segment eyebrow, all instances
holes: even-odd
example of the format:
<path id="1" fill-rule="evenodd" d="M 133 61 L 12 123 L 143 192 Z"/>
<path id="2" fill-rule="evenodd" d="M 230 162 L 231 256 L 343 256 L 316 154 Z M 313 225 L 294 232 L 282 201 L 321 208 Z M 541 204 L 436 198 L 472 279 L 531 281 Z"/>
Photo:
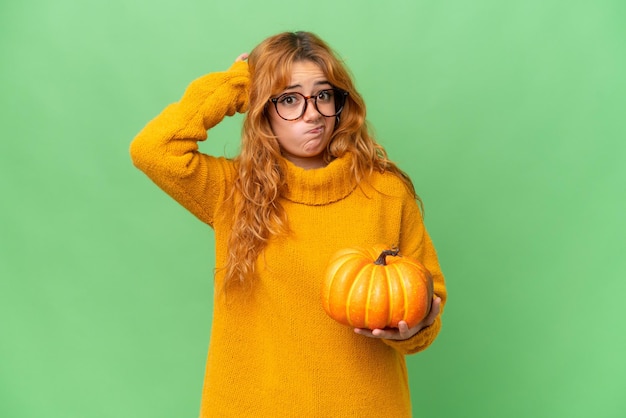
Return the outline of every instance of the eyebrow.
<path id="1" fill-rule="evenodd" d="M 315 82 L 314 85 L 317 86 L 325 85 L 332 86 L 330 82 L 326 80 L 322 80 Z M 285 87 L 284 91 L 300 87 L 301 89 L 303 85 L 297 84 L 294 85 L 292 85 Z"/>

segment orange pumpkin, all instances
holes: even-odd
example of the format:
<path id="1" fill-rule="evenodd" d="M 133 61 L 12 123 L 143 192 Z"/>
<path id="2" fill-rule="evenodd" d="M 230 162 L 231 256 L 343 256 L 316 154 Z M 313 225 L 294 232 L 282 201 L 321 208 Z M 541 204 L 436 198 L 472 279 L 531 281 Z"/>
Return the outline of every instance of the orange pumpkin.
<path id="1" fill-rule="evenodd" d="M 410 328 L 416 325 L 429 313 L 433 295 L 433 284 L 430 272 L 419 262 L 412 258 L 400 255 L 398 249 L 387 249 L 383 246 L 378 245 L 368 249 L 360 248 L 349 248 L 338 251 L 330 260 L 325 274 L 322 292 L 322 303 L 324 309 L 330 317 L 343 324 L 353 327 L 375 329 L 380 329 L 388 327 L 397 328 L 399 321 L 405 320 Z"/>

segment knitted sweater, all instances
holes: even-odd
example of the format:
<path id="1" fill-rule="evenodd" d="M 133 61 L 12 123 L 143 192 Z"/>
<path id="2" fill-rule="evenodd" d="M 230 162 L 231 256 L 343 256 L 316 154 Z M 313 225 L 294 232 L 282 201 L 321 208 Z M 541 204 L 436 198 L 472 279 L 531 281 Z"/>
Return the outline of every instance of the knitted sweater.
<path id="1" fill-rule="evenodd" d="M 446 290 L 434 248 L 424 227 L 418 205 L 395 175 L 377 173 L 356 185 L 349 172 L 352 155 L 348 154 L 319 169 L 305 170 L 286 162 L 288 191 L 280 198 L 288 218 L 289 235 L 272 238 L 257 262 L 259 276 L 251 291 L 239 295 L 230 290 L 226 299 L 220 292 L 224 272 L 218 268 L 215 275 L 215 295 L 210 344 L 201 403 L 201 417 L 405 417 L 412 415 L 404 355 L 425 349 L 437 336 L 441 323 L 440 319 L 408 340 L 400 341 L 382 340 L 359 335 L 328 317 L 322 308 L 320 296 L 324 268 L 331 254 L 342 247 L 397 243 L 403 254 L 419 258 L 433 274 L 436 294 L 445 302 Z M 131 144 L 132 161 L 159 186 L 215 231 L 216 267 L 225 265 L 234 209 L 231 199 L 225 198 L 233 187 L 236 171 L 232 160 L 199 153 L 197 142 L 207 138 L 207 130 L 219 123 L 224 116 L 247 110 L 247 90 L 249 83 L 247 62 L 233 64 L 229 71 L 209 74 L 191 83 L 180 102 L 170 105 L 144 128 Z"/>

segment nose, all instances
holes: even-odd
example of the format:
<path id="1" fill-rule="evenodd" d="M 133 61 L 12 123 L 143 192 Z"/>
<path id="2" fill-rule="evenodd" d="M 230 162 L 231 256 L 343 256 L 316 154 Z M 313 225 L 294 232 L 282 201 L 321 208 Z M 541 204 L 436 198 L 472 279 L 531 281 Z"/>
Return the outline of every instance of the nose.
<path id="1" fill-rule="evenodd" d="M 306 98 L 306 106 L 305 111 L 303 115 L 303 119 L 306 121 L 313 121 L 318 120 L 321 115 L 316 108 L 315 99 L 314 97 L 308 97 L 310 98 Z"/>

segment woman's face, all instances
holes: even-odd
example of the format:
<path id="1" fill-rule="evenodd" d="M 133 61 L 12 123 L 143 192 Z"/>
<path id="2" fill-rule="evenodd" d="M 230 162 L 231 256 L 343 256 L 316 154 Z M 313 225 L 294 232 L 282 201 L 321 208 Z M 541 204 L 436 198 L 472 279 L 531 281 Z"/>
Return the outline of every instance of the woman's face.
<path id="1" fill-rule="evenodd" d="M 332 88 L 325 75 L 317 64 L 310 61 L 298 61 L 293 64 L 289 85 L 279 94 L 275 97 L 282 97 L 281 101 L 286 99 L 285 105 L 292 103 L 294 98 L 302 100 L 301 96 L 282 96 L 286 93 L 299 93 L 306 97 L 313 97 L 307 101 L 306 110 L 300 118 L 293 120 L 285 120 L 277 113 L 276 108 L 272 103 L 268 106 L 270 126 L 280 145 L 283 156 L 296 165 L 306 169 L 325 167 L 324 154 L 334 129 L 336 117 L 326 117 L 319 113 L 315 105 L 314 97 L 318 96 L 318 106 L 323 109 L 322 101 L 325 94 L 320 91 Z"/>

